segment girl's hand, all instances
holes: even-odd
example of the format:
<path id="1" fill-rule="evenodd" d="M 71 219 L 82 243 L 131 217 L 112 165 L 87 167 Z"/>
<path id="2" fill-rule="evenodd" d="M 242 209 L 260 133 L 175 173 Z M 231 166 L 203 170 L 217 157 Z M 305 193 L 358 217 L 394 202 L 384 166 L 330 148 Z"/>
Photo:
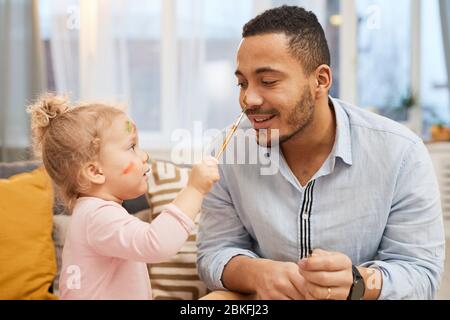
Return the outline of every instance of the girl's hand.
<path id="1" fill-rule="evenodd" d="M 215 158 L 211 157 L 206 159 L 201 163 L 193 166 L 189 179 L 188 183 L 188 187 L 192 187 L 194 188 L 203 195 L 206 195 L 211 189 L 214 183 L 220 180 L 220 177 L 218 169 L 218 162 Z"/>

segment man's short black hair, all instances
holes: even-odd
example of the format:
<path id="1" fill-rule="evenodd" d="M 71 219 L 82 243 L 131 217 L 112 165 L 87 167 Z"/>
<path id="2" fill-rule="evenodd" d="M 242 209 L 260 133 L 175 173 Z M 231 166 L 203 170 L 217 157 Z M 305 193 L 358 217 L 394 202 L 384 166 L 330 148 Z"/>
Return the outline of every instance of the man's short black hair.
<path id="1" fill-rule="evenodd" d="M 330 52 L 324 31 L 315 14 L 300 7 L 283 5 L 283 6 L 268 10 L 248 22 L 243 28 L 243 38 L 247 37 L 272 33 L 284 33 L 289 39 L 289 49 L 294 56 L 301 62 L 307 76 L 319 66 L 323 64 L 330 66 Z"/>

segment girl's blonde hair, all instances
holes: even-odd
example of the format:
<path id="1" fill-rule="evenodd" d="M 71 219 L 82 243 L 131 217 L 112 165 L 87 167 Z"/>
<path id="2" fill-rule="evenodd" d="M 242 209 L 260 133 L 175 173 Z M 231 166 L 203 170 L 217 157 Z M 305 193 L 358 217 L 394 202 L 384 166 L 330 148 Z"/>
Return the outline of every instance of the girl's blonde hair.
<path id="1" fill-rule="evenodd" d="M 125 115 L 124 111 L 112 106 L 94 103 L 90 104 L 71 106 L 66 98 L 47 93 L 42 96 L 33 104 L 27 107 L 27 111 L 31 116 L 31 128 L 35 155 L 42 160 L 48 173 L 59 189 L 59 194 L 67 207 L 72 210 L 77 198 L 90 187 L 90 182 L 83 178 L 82 169 L 83 165 L 91 161 L 98 160 L 99 152 L 104 130 L 111 126 L 112 122 L 117 116 Z"/>

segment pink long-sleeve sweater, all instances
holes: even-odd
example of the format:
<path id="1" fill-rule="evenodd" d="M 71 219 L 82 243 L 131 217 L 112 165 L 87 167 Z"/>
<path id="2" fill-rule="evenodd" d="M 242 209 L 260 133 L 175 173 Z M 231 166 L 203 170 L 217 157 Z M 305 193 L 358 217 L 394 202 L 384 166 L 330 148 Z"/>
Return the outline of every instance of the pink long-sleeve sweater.
<path id="1" fill-rule="evenodd" d="M 152 298 L 151 288 L 146 263 L 157 263 L 167 260 L 177 253 L 187 239 L 194 226 L 193 221 L 174 205 L 170 205 L 151 223 L 146 223 L 132 216 L 120 205 L 114 202 L 91 197 L 79 198 L 73 212 L 63 251 L 60 281 L 60 299 L 134 299 L 139 300 Z"/>

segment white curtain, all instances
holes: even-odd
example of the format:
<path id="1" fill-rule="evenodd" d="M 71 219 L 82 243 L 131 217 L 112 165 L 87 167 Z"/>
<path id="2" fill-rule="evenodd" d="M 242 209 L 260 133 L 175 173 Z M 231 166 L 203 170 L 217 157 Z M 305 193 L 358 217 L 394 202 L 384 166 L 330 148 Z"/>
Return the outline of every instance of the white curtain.
<path id="1" fill-rule="evenodd" d="M 261 11 L 280 4 L 312 4 L 312 1 L 238 0 L 219 1 L 213 0 L 41 0 L 48 10 L 46 18 L 52 20 L 48 29 L 55 86 L 55 90 L 62 93 L 72 93 L 72 99 L 129 102 L 132 117 L 137 121 L 141 136 L 141 142 L 145 147 L 166 149 L 171 147 L 171 132 L 180 127 L 194 132 L 194 120 L 205 130 L 212 128 L 221 129 L 233 122 L 239 112 L 237 83 L 234 76 L 235 66 L 235 56 L 241 37 L 242 27 L 247 21 Z M 314 1 L 314 7 L 322 17 L 327 0 Z"/>
<path id="2" fill-rule="evenodd" d="M 74 100 L 81 100 L 128 103 L 130 99 L 129 88 L 129 79 L 126 47 L 123 23 L 124 17 L 125 1 L 119 0 L 110 1 L 106 0 L 62 0 L 54 1 L 44 0 L 46 11 L 42 19 L 50 19 L 49 33 L 51 58 L 56 92 L 67 94 Z"/>
<path id="3" fill-rule="evenodd" d="M 79 80 L 79 18 L 79 10 L 78 1 L 72 0 L 63 0 L 55 1 L 45 0 L 41 2 L 42 20 L 44 26 L 44 38 L 49 41 L 49 54 L 53 72 L 54 84 L 53 88 L 55 92 L 68 95 L 72 99 L 79 99 L 80 95 Z"/>
<path id="4" fill-rule="evenodd" d="M 42 44 L 40 40 L 38 21 L 37 0 L 0 0 L 0 145 L 1 151 L 0 155 L 1 161 L 11 161 L 25 158 L 30 155 L 24 151 L 29 144 L 29 126 L 25 106 L 31 102 L 45 87 L 45 79 L 43 69 L 43 63 Z"/>
<path id="5" fill-rule="evenodd" d="M 181 127 L 192 129 L 192 121 L 203 121 L 204 129 L 211 128 L 220 129 L 234 121 L 239 112 L 237 83 L 234 74 L 236 66 L 235 55 L 241 39 L 242 27 L 251 18 L 265 10 L 285 4 L 303 6 L 307 9 L 315 12 L 326 29 L 327 22 L 327 0 L 249 0 L 245 1 L 239 0 L 218 1 L 204 0 L 176 0 L 177 47 L 178 57 L 177 62 L 178 96 L 177 107 L 182 120 Z"/>
<path id="6" fill-rule="evenodd" d="M 188 2 L 184 0 L 180 0 L 176 2 L 176 22 L 177 56 L 177 71 L 178 85 L 177 108 L 183 122 L 179 121 L 181 126 L 190 128 L 190 124 L 194 121 L 200 121 L 204 122 L 206 119 L 206 93 L 204 89 L 207 82 L 205 78 L 205 68 L 207 68 L 205 58 L 206 52 L 205 35 L 206 31 L 203 27 L 204 15 L 204 0 L 192 0 Z"/>
<path id="7" fill-rule="evenodd" d="M 99 100 L 115 102 L 129 102 L 130 98 L 129 89 L 129 80 L 127 50 L 125 36 L 126 29 L 123 23 L 126 17 L 123 14 L 126 7 L 126 1 L 120 0 L 111 1 L 107 0 L 80 0 L 80 98 L 83 100 Z"/>
<path id="8" fill-rule="evenodd" d="M 206 0 L 178 0 L 176 4 L 177 10 L 176 20 L 177 26 L 177 63 L 178 92 L 177 107 L 181 116 L 181 127 L 192 130 L 194 121 L 200 122 L 203 130 L 211 128 L 221 129 L 234 121 L 239 111 L 237 82 L 234 76 L 235 68 L 235 55 L 240 41 L 243 24 L 254 15 L 255 10 L 259 8 L 260 1 L 254 0 L 241 1 L 235 0 L 230 0 L 226 2 Z"/>

